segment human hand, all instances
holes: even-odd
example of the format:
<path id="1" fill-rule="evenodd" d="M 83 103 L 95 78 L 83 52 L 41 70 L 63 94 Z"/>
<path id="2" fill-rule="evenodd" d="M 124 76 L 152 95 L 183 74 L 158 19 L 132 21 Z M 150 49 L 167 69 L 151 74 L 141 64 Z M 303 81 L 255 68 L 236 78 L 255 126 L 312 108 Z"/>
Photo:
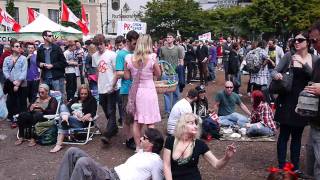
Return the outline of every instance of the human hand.
<path id="1" fill-rule="evenodd" d="M 19 86 L 14 86 L 14 90 L 13 88 L 14 92 L 17 92 L 19 88 Z"/>
<path id="2" fill-rule="evenodd" d="M 315 83 L 310 86 L 306 86 L 304 90 L 305 90 L 309 93 L 320 96 L 320 83 Z"/>
<path id="3" fill-rule="evenodd" d="M 283 77 L 281 73 L 277 73 L 274 78 L 276 80 L 282 80 Z"/>
<path id="4" fill-rule="evenodd" d="M 53 67 L 53 65 L 51 64 L 47 64 L 44 66 L 48 69 L 52 69 Z"/>
<path id="5" fill-rule="evenodd" d="M 229 159 L 236 153 L 236 148 L 233 142 L 232 144 L 227 146 L 225 154 L 225 156 L 228 160 Z"/>
<path id="6" fill-rule="evenodd" d="M 84 115 L 81 119 L 81 121 L 86 122 L 84 121 L 89 121 L 91 119 L 91 115 L 89 114 Z"/>

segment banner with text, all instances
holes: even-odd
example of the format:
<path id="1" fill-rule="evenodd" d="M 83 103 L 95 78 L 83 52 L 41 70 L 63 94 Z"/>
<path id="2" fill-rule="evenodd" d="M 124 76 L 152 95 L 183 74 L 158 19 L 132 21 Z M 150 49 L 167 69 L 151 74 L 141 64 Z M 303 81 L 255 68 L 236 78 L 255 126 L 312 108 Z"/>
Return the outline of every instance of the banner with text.
<path id="1" fill-rule="evenodd" d="M 198 39 L 201 40 L 205 41 L 206 40 L 211 40 L 211 32 L 209 32 L 198 36 Z"/>
<path id="2" fill-rule="evenodd" d="M 146 33 L 146 29 L 147 27 L 146 23 L 140 22 L 121 21 L 118 21 L 117 24 L 117 36 L 121 35 L 125 36 L 129 31 L 134 30 L 139 33 L 145 34 Z"/>

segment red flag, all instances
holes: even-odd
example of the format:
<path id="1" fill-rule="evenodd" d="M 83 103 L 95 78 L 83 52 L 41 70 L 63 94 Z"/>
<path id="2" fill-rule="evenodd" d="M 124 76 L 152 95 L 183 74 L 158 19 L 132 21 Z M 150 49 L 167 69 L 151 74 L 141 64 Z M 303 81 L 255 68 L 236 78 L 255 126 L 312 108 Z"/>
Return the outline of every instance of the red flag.
<path id="1" fill-rule="evenodd" d="M 40 14 L 36 11 L 31 8 L 28 7 L 28 24 L 29 24 L 35 20 Z"/>
<path id="2" fill-rule="evenodd" d="M 81 21 L 80 20 L 80 19 L 76 17 L 73 13 L 63 1 L 62 2 L 62 8 L 61 21 L 70 22 L 77 24 L 80 28 L 84 35 L 86 35 L 90 32 L 89 31 L 86 25 Z"/>
<path id="3" fill-rule="evenodd" d="M 15 21 L 4 9 L 3 11 L 0 7 L 0 24 L 1 24 L 7 27 L 10 27 L 13 31 L 18 32 L 19 32 L 21 28 L 20 24 Z"/>
<path id="4" fill-rule="evenodd" d="M 87 27 L 88 25 L 89 24 L 87 19 L 86 16 L 86 12 L 83 5 L 81 5 L 81 6 L 82 20 L 81 20 L 83 24 L 85 24 Z"/>

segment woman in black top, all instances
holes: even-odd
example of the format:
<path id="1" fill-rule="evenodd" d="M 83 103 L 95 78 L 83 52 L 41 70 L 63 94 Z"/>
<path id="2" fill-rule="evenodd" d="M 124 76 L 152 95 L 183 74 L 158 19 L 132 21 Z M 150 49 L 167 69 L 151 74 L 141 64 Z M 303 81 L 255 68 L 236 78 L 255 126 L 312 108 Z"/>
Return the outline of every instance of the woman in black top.
<path id="1" fill-rule="evenodd" d="M 17 123 L 19 127 L 19 138 L 15 143 L 15 145 L 19 145 L 23 143 L 24 139 L 30 138 L 30 142 L 29 142 L 28 146 L 34 146 L 36 145 L 35 136 L 32 127 L 38 122 L 46 121 L 47 119 L 43 118 L 43 115 L 48 115 L 55 114 L 57 109 L 58 104 L 57 100 L 49 95 L 49 86 L 45 84 L 40 84 L 39 87 L 38 92 L 39 96 L 35 101 L 34 103 L 29 106 L 28 111 L 29 112 L 24 112 L 20 113 L 18 119 Z"/>
<path id="2" fill-rule="evenodd" d="M 200 155 L 204 155 L 204 158 L 215 168 L 220 169 L 224 167 L 236 151 L 235 147 L 233 145 L 229 145 L 226 150 L 225 155 L 222 159 L 217 159 L 212 153 L 207 145 L 203 141 L 198 139 L 200 132 L 200 118 L 192 113 L 187 113 L 182 115 L 177 124 L 174 136 L 168 136 L 166 140 L 163 156 L 164 166 L 164 174 L 166 180 L 201 180 L 201 176 L 198 167 L 197 167 Z"/>
<path id="3" fill-rule="evenodd" d="M 291 135 L 290 152 L 291 150 L 290 157 L 291 161 L 294 166 L 294 170 L 296 170 L 298 174 L 300 173 L 299 168 L 299 161 L 301 145 L 301 139 L 304 128 L 307 125 L 308 119 L 299 115 L 295 111 L 296 106 L 298 102 L 299 93 L 306 87 L 311 79 L 312 69 L 313 68 L 317 58 L 313 55 L 308 52 L 310 44 L 308 38 L 308 33 L 301 33 L 296 35 L 294 41 L 294 46 L 296 51 L 292 56 L 290 52 L 284 56 L 271 74 L 272 78 L 276 80 L 282 79 L 282 75 L 281 73 L 285 72 L 288 67 L 292 69 L 293 73 L 293 77 L 292 88 L 289 93 L 280 94 L 276 100 L 276 104 L 275 121 L 278 121 L 280 124 L 280 133 L 278 138 L 277 147 L 278 158 L 279 168 L 283 168 L 286 161 L 287 147 L 287 143 Z"/>
<path id="4" fill-rule="evenodd" d="M 97 103 L 95 98 L 92 95 L 90 90 L 88 86 L 84 85 L 81 85 L 78 91 L 78 96 L 67 104 L 67 107 L 64 105 L 61 106 L 60 111 L 61 121 L 61 125 L 57 128 L 59 128 L 59 133 L 57 138 L 57 142 L 56 146 L 49 152 L 55 153 L 62 149 L 62 145 L 64 138 L 64 133 L 70 128 L 83 128 L 88 126 L 90 121 L 96 116 L 97 107 Z"/>

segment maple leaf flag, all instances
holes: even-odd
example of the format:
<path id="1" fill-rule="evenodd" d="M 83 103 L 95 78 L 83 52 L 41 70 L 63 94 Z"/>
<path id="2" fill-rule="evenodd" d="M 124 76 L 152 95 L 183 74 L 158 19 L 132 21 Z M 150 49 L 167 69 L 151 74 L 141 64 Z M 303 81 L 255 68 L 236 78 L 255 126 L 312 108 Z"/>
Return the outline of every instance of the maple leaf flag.
<path id="1" fill-rule="evenodd" d="M 31 8 L 28 7 L 28 24 L 29 24 L 35 20 L 35 19 L 41 14 Z"/>
<path id="2" fill-rule="evenodd" d="M 82 23 L 86 25 L 88 27 L 89 22 L 88 21 L 86 16 L 86 12 L 83 5 L 81 5 L 81 9 L 82 19 L 81 18 Z"/>
<path id="3" fill-rule="evenodd" d="M 18 32 L 19 32 L 21 28 L 20 24 L 15 21 L 6 11 L 0 8 L 0 24 L 1 24 L 12 29 L 13 31 Z"/>
<path id="4" fill-rule="evenodd" d="M 62 0 L 62 8 L 61 21 L 67 22 L 71 22 L 77 24 L 80 28 L 84 35 L 87 35 L 89 32 L 88 27 L 78 18 L 74 15 L 74 14 Z"/>

